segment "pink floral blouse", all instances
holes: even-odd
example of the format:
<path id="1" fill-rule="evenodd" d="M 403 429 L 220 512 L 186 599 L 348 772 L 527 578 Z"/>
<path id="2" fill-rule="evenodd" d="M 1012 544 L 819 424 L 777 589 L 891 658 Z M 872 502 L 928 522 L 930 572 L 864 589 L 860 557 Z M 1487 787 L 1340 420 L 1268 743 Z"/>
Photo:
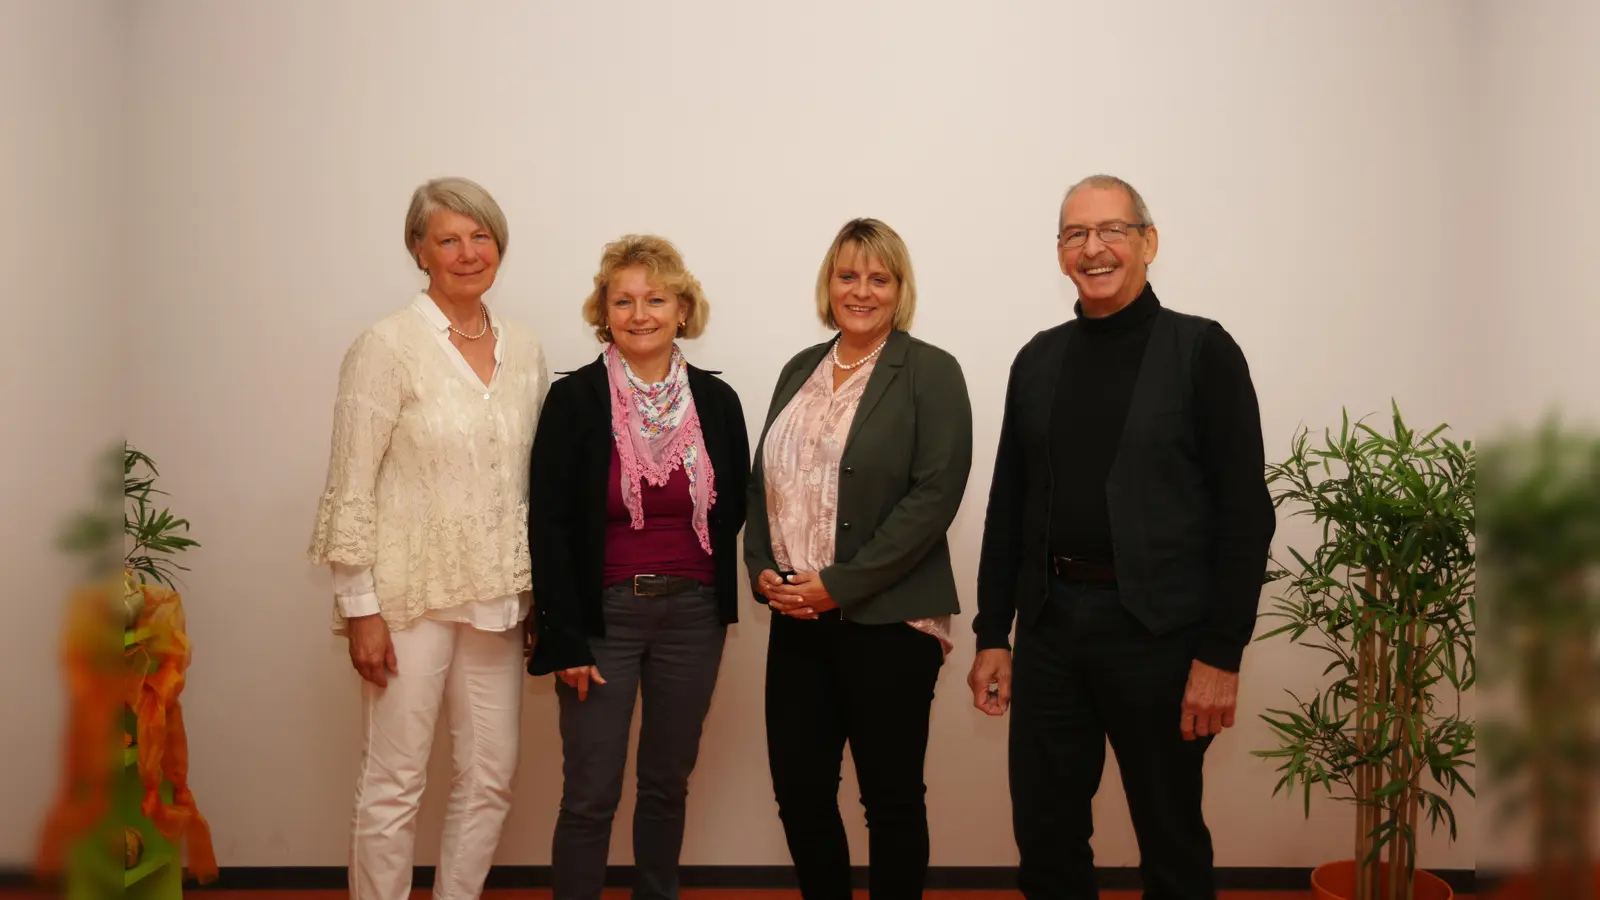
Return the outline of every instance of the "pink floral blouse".
<path id="1" fill-rule="evenodd" d="M 833 361 L 826 355 L 788 405 L 775 418 L 763 446 L 763 472 L 774 561 L 782 568 L 796 572 L 821 571 L 834 562 L 840 462 L 851 425 L 876 362 L 876 357 L 855 370 L 836 391 L 833 385 Z M 949 615 L 908 621 L 910 626 L 938 638 L 946 655 L 952 648 Z"/>

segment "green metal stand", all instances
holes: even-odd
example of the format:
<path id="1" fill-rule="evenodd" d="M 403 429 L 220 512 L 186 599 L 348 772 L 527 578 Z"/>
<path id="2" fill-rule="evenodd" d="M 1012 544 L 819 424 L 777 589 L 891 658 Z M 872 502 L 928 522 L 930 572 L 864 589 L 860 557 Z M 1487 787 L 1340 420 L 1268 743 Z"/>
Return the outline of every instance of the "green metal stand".
<path id="1" fill-rule="evenodd" d="M 182 865 L 177 848 L 160 833 L 142 811 L 143 787 L 137 767 L 138 747 L 130 747 L 123 751 L 120 769 L 113 781 L 112 813 L 91 838 L 75 848 L 66 894 L 67 900 L 102 900 L 107 897 L 121 897 L 127 900 L 165 900 L 182 897 Z M 122 853 L 113 851 L 123 846 L 123 829 L 126 825 L 136 828 L 142 837 L 144 850 L 138 865 L 130 869 L 124 867 Z M 133 647 L 147 636 L 143 632 L 130 631 L 124 634 L 125 648 Z M 125 733 L 137 734 L 135 713 L 129 709 L 125 714 Z M 173 801 L 172 786 L 164 781 L 160 788 L 160 795 L 165 804 Z"/>

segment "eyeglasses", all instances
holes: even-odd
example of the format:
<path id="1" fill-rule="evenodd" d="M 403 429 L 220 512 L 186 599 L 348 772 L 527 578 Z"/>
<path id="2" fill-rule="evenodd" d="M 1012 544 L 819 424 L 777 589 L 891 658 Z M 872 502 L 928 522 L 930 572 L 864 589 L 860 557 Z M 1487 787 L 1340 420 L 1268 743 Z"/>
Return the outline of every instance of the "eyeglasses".
<path id="1" fill-rule="evenodd" d="M 1110 244 L 1119 243 L 1125 240 L 1129 229 L 1141 229 L 1149 227 L 1147 223 L 1109 223 L 1093 227 L 1071 226 L 1059 232 L 1058 238 L 1062 246 L 1069 249 L 1084 246 L 1091 231 L 1095 232 L 1103 243 Z"/>

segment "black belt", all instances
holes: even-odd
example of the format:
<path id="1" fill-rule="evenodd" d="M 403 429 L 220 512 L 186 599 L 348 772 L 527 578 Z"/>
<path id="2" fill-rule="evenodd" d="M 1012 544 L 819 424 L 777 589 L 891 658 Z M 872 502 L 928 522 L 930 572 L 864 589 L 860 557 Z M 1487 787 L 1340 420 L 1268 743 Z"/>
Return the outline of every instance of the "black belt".
<path id="1" fill-rule="evenodd" d="M 1051 555 L 1051 568 L 1058 577 L 1070 582 L 1104 585 L 1115 585 L 1117 581 L 1115 565 L 1070 557 Z"/>
<path id="2" fill-rule="evenodd" d="M 663 596 L 681 593 L 700 587 L 702 582 L 689 577 L 646 574 L 634 575 L 631 582 L 632 590 L 635 596 Z"/>

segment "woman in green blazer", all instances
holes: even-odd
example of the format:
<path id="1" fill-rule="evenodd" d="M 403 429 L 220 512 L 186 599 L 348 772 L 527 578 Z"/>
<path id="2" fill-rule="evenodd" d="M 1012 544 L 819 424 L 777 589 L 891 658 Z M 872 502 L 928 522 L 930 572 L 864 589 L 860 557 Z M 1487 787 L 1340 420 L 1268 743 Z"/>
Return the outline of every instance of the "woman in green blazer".
<path id="1" fill-rule="evenodd" d="M 750 476 L 744 553 L 755 595 L 773 608 L 766 678 L 766 728 L 774 790 L 804 899 L 847 900 L 851 895 L 849 851 L 837 801 L 843 746 L 850 742 L 870 834 L 870 884 L 873 900 L 921 896 L 929 851 L 923 770 L 934 685 L 950 644 L 949 619 L 959 608 L 946 533 L 961 503 L 971 466 L 971 406 L 961 368 L 952 355 L 908 335 L 917 300 L 909 253 L 899 235 L 881 221 L 857 218 L 840 229 L 818 273 L 817 313 L 838 335 L 795 355 L 779 376 Z"/>

